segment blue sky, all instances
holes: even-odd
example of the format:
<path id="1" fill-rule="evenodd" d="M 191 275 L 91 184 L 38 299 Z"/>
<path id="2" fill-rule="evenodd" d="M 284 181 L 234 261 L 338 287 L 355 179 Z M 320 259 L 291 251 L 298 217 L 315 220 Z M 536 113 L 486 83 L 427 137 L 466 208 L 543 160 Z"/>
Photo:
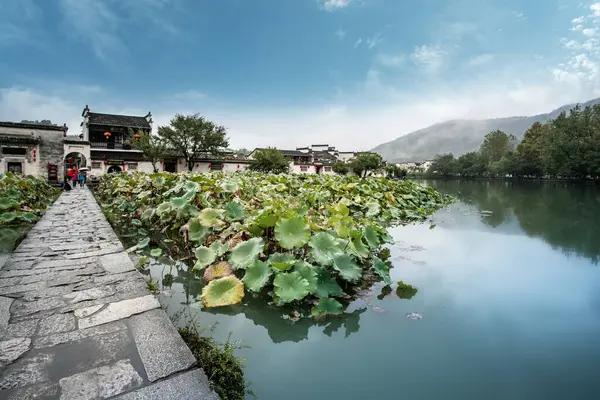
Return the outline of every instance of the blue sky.
<path id="1" fill-rule="evenodd" d="M 46 119 L 68 124 L 76 135 L 82 109 L 87 103 L 93 111 L 143 114 L 151 110 L 158 124 L 166 124 L 175 113 L 200 113 L 228 127 L 232 147 L 280 146 L 290 148 L 324 141 L 343 150 L 366 149 L 427 125 L 453 118 L 484 118 L 545 112 L 569 102 L 584 101 L 600 94 L 600 3 L 563 0 L 527 1 L 503 0 L 95 0 L 0 0 L 0 120 Z"/>

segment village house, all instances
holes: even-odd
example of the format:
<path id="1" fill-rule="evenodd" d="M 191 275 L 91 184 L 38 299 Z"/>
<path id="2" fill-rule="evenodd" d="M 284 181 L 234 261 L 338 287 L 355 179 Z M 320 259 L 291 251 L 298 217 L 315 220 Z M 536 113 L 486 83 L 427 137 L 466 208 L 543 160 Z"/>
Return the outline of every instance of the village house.
<path id="1" fill-rule="evenodd" d="M 334 174 L 332 167 L 335 162 L 347 162 L 353 158 L 358 153 L 352 152 L 340 152 L 334 147 L 324 144 L 316 144 L 306 147 L 299 147 L 294 150 L 279 150 L 282 154 L 290 160 L 290 172 L 297 174 Z M 258 147 L 247 158 L 252 158 L 255 151 L 260 150 Z"/>
<path id="2" fill-rule="evenodd" d="M 57 182 L 62 175 L 64 166 L 65 137 L 68 129 L 66 125 L 61 126 L 48 124 L 4 122 L 0 122 L 0 173 L 9 172 L 25 175 L 33 175 L 47 180 L 51 182 Z"/>

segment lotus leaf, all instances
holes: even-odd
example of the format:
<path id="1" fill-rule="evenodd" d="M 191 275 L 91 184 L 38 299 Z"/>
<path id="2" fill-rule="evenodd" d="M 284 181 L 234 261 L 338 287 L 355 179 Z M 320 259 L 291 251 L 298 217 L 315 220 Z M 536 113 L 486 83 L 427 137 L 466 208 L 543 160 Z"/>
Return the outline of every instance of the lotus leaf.
<path id="1" fill-rule="evenodd" d="M 276 223 L 275 232 L 275 237 L 283 249 L 291 249 L 303 246 L 310 240 L 310 230 L 308 225 L 303 217 L 297 216 L 289 219 L 281 219 Z"/>
<path id="2" fill-rule="evenodd" d="M 195 255 L 197 260 L 193 268 L 195 270 L 200 270 L 213 263 L 216 259 L 216 255 L 213 249 L 204 246 L 200 246 L 195 249 Z"/>
<path id="3" fill-rule="evenodd" d="M 316 268 L 317 278 L 317 282 L 315 294 L 316 294 L 320 297 L 337 296 L 341 296 L 343 292 L 336 280 L 332 278 L 328 271 L 324 268 Z"/>
<path id="4" fill-rule="evenodd" d="M 229 250 L 229 246 L 228 245 L 223 243 L 219 240 L 216 240 L 216 241 L 212 243 L 210 247 L 215 253 L 217 257 L 221 257 L 222 256 Z"/>
<path id="5" fill-rule="evenodd" d="M 27 222 L 34 222 L 38 220 L 39 219 L 38 216 L 33 213 L 29 212 L 26 212 L 19 215 L 19 218 Z"/>
<path id="6" fill-rule="evenodd" d="M 204 208 L 200 213 L 198 217 L 202 226 L 210 227 L 221 226 L 225 223 L 220 220 L 224 212 L 223 210 L 210 208 Z"/>
<path id="7" fill-rule="evenodd" d="M 143 249 L 147 247 L 150 243 L 150 238 L 146 237 L 138 241 L 138 245 L 137 245 L 139 249 Z"/>
<path id="8" fill-rule="evenodd" d="M 331 265 L 335 256 L 343 254 L 343 248 L 340 242 L 330 234 L 326 232 L 320 232 L 310 238 L 309 244 L 311 248 L 311 253 L 316 262 L 321 265 Z"/>
<path id="9" fill-rule="evenodd" d="M 208 267 L 204 272 L 203 277 L 205 282 L 207 282 L 227 276 L 232 275 L 233 273 L 231 266 L 228 262 L 222 261 Z"/>
<path id="10" fill-rule="evenodd" d="M 380 238 L 378 233 L 376 229 L 372 227 L 366 226 L 363 231 L 364 235 L 364 237 L 368 245 L 371 249 L 377 249 L 380 245 Z"/>
<path id="11" fill-rule="evenodd" d="M 289 273 L 280 273 L 276 275 L 273 283 L 274 287 L 274 292 L 281 303 L 288 303 L 295 300 L 300 300 L 309 294 L 309 289 L 310 285 L 308 281 L 301 276 L 298 272 L 293 272 Z"/>
<path id="12" fill-rule="evenodd" d="M 245 274 L 242 280 L 245 284 L 248 289 L 254 292 L 259 292 L 268 282 L 272 274 L 272 270 L 267 262 L 263 262 L 259 260 L 255 260 L 252 265 L 246 268 Z"/>
<path id="13" fill-rule="evenodd" d="M 263 212 L 259 214 L 256 220 L 256 223 L 262 228 L 266 228 L 275 226 L 278 219 L 278 216 L 274 214 L 271 210 L 264 210 Z"/>
<path id="14" fill-rule="evenodd" d="M 366 205 L 368 208 L 366 215 L 369 218 L 377 216 L 381 211 L 381 208 L 379 202 L 375 200 L 371 200 L 373 201 L 369 201 Z"/>
<path id="15" fill-rule="evenodd" d="M 189 236 L 189 240 L 200 243 L 204 242 L 209 232 L 209 228 L 202 226 L 198 218 L 193 218 L 188 221 Z"/>
<path id="16" fill-rule="evenodd" d="M 176 197 L 171 200 L 171 203 L 174 209 L 180 209 L 186 206 L 191 200 L 191 198 L 184 196 L 180 197 Z"/>
<path id="17" fill-rule="evenodd" d="M 240 220 L 244 218 L 244 210 L 240 204 L 233 202 L 229 202 L 224 208 L 228 215 L 228 220 L 233 221 Z"/>
<path id="18" fill-rule="evenodd" d="M 361 278 L 362 274 L 362 270 L 360 267 L 350 255 L 346 254 L 339 254 L 334 257 L 333 262 L 333 266 L 335 270 L 337 270 L 342 278 L 348 281 L 355 281 Z"/>
<path id="19" fill-rule="evenodd" d="M 377 257 L 373 257 L 373 268 L 376 273 L 380 276 L 387 285 L 391 284 L 392 282 L 389 271 L 389 266 Z"/>
<path id="20" fill-rule="evenodd" d="M 229 192 L 231 193 L 235 192 L 239 190 L 239 185 L 235 182 L 230 180 L 226 180 L 221 183 L 221 187 L 224 192 Z"/>
<path id="21" fill-rule="evenodd" d="M 324 297 L 319 299 L 318 305 L 312 308 L 312 316 L 317 317 L 323 316 L 328 314 L 331 315 L 338 315 L 343 313 L 343 305 L 336 300 L 331 298 L 326 298 Z"/>
<path id="22" fill-rule="evenodd" d="M 5 212 L 1 214 L 0 215 L 0 223 L 8 223 L 13 221 L 17 218 L 17 214 L 14 212 Z"/>
<path id="23" fill-rule="evenodd" d="M 309 282 L 309 293 L 315 293 L 317 289 L 317 285 L 318 279 L 316 268 L 309 264 L 304 262 L 297 262 L 294 266 L 294 270 L 297 272 L 305 279 Z"/>
<path id="24" fill-rule="evenodd" d="M 0 210 L 4 210 L 9 209 L 14 207 L 19 204 L 15 202 L 14 201 L 7 197 L 5 198 L 0 198 Z"/>
<path id="25" fill-rule="evenodd" d="M 207 285 L 203 287 L 201 297 L 202 302 L 205 307 L 214 307 L 227 306 L 239 303 L 244 297 L 244 283 L 234 276 L 227 276 L 222 278 L 211 281 Z"/>
<path id="26" fill-rule="evenodd" d="M 398 281 L 397 284 L 396 294 L 399 298 L 404 299 L 410 299 L 416 295 L 418 291 L 418 289 L 410 284 L 406 284 L 402 281 Z"/>
<path id="27" fill-rule="evenodd" d="M 159 257 L 161 256 L 163 252 L 162 249 L 158 248 L 155 248 L 150 251 L 150 255 L 155 258 Z"/>
<path id="28" fill-rule="evenodd" d="M 156 209 L 156 213 L 160 216 L 161 216 L 171 210 L 171 204 L 167 202 L 159 204 Z"/>
<path id="29" fill-rule="evenodd" d="M 368 258 L 370 255 L 370 251 L 368 247 L 364 243 L 362 240 L 362 232 L 355 238 L 351 239 L 348 245 L 347 252 L 356 256 L 360 258 Z"/>
<path id="30" fill-rule="evenodd" d="M 258 257 L 263 250 L 264 246 L 264 242 L 262 238 L 251 238 L 253 239 L 239 243 L 232 249 L 229 257 L 229 261 L 233 266 L 234 269 L 244 269 L 251 265 Z"/>
<path id="31" fill-rule="evenodd" d="M 270 256 L 268 260 L 271 266 L 275 268 L 280 271 L 286 271 L 290 269 L 297 261 L 292 254 L 284 253 L 275 253 Z"/>

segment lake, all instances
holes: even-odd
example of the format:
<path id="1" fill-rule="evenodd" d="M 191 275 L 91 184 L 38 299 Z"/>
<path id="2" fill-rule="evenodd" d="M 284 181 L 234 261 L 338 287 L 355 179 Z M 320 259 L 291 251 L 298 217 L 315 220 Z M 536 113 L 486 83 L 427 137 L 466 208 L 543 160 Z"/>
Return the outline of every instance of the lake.
<path id="1" fill-rule="evenodd" d="M 410 299 L 400 299 L 394 292 L 384 297 L 380 285 L 352 304 L 344 317 L 318 322 L 308 320 L 292 321 L 282 317 L 282 311 L 246 297 L 244 305 L 207 311 L 189 307 L 201 290 L 201 285 L 181 268 L 172 267 L 173 283 L 163 288 L 160 298 L 170 315 L 180 314 L 180 325 L 192 318 L 198 325 L 208 327 L 215 323 L 213 337 L 223 342 L 232 331 L 232 339 L 251 347 L 236 353 L 246 359 L 246 378 L 259 399 L 529 399 L 596 399 L 600 397 L 600 238 L 600 187 L 557 183 L 532 183 L 434 181 L 427 183 L 458 199 L 454 205 L 435 214 L 431 223 L 394 228 L 391 232 L 396 242 L 391 248 L 394 265 L 392 277 L 418 287 L 418 293 Z M 161 282 L 169 270 L 168 266 L 153 264 L 150 269 L 153 278 Z M 406 313 L 421 313 L 422 319 L 410 320 Z"/>

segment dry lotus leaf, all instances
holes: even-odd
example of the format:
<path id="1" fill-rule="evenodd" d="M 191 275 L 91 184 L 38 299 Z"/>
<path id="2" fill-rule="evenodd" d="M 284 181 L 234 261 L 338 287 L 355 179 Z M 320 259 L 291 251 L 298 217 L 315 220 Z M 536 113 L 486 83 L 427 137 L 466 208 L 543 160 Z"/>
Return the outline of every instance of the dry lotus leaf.
<path id="1" fill-rule="evenodd" d="M 233 236 L 229 243 L 229 247 L 230 251 L 232 249 L 238 244 L 246 240 L 247 236 L 246 232 L 245 232 L 241 231 L 243 232 L 239 232 Z"/>
<path id="2" fill-rule="evenodd" d="M 233 272 L 230 264 L 226 261 L 222 261 L 208 267 L 204 272 L 203 277 L 206 283 L 210 282 L 210 281 L 231 275 Z"/>

